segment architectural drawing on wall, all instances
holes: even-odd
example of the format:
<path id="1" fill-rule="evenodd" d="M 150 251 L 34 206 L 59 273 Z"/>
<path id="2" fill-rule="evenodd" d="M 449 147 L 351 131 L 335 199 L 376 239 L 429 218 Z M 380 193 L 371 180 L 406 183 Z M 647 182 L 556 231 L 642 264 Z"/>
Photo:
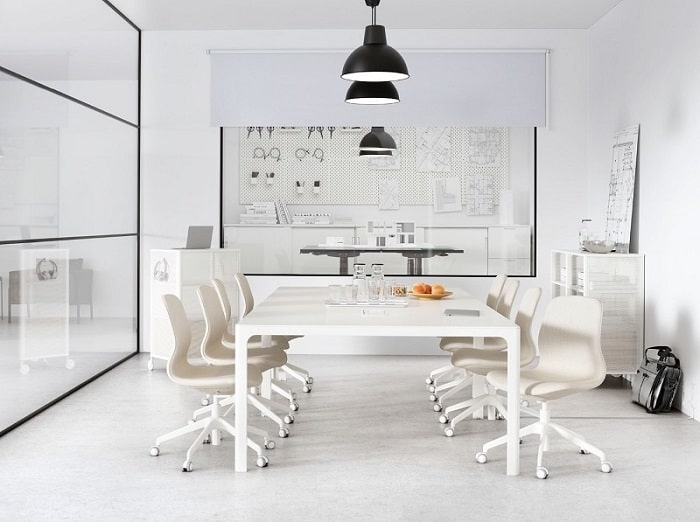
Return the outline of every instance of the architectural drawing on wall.
<path id="1" fill-rule="evenodd" d="M 434 212 L 458 212 L 462 210 L 461 187 L 460 179 L 456 177 L 448 178 L 437 178 L 433 180 L 433 208 Z"/>
<path id="2" fill-rule="evenodd" d="M 483 128 L 469 128 L 467 139 L 467 162 L 469 165 L 486 167 L 499 167 L 503 159 L 503 128 L 485 127 Z"/>
<path id="3" fill-rule="evenodd" d="M 466 179 L 465 202 L 467 215 L 490 215 L 494 214 L 494 200 L 495 202 L 494 177 L 490 173 L 478 171 L 472 174 L 467 175 Z"/>
<path id="4" fill-rule="evenodd" d="M 378 170 L 401 170 L 401 138 L 400 129 L 387 127 L 385 130 L 390 134 L 396 143 L 397 149 L 392 152 L 392 157 L 370 157 L 368 160 L 368 165 L 369 169 Z"/>
<path id="5" fill-rule="evenodd" d="M 399 187 L 398 180 L 394 179 L 383 179 L 379 181 L 378 189 L 379 195 L 379 210 L 399 210 Z"/>
<path id="6" fill-rule="evenodd" d="M 606 238 L 616 243 L 616 252 L 621 253 L 628 253 L 629 249 L 634 192 L 639 129 L 639 125 L 633 125 L 616 133 L 613 142 L 613 152 L 608 203 L 606 215 Z"/>
<path id="7" fill-rule="evenodd" d="M 416 170 L 419 172 L 450 172 L 452 161 L 452 128 L 448 127 L 416 127 Z"/>

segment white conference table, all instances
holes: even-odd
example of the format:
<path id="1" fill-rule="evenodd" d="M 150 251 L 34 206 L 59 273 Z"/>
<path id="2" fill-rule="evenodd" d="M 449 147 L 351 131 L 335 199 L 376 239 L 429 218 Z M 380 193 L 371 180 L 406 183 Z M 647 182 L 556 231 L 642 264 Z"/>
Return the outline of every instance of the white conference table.
<path id="1" fill-rule="evenodd" d="M 519 436 L 520 420 L 519 391 L 520 369 L 520 335 L 518 326 L 485 305 L 483 301 L 460 291 L 443 300 L 429 300 L 410 297 L 406 307 L 389 307 L 361 306 L 343 307 L 326 305 L 328 287 L 280 287 L 235 325 L 236 350 L 235 355 L 236 371 L 235 394 L 235 426 L 238 434 L 235 440 L 235 471 L 247 472 L 247 340 L 254 335 L 294 335 L 416 337 L 436 338 L 446 336 L 503 337 L 508 344 L 507 454 L 506 475 L 519 475 Z M 448 316 L 443 313 L 446 308 L 475 309 L 480 311 L 478 316 Z"/>

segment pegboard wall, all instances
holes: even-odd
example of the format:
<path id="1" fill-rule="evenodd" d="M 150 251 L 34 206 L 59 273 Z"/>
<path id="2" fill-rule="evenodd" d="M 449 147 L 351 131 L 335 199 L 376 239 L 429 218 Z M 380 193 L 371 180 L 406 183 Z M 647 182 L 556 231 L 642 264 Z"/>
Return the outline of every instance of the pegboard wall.
<path id="1" fill-rule="evenodd" d="M 397 143 L 398 149 L 393 158 L 360 158 L 358 154 L 359 142 L 370 128 L 322 127 L 248 127 L 239 129 L 240 203 L 281 200 L 291 204 L 373 205 L 379 202 L 379 180 L 396 180 L 399 186 L 399 205 L 433 205 L 433 183 L 435 179 L 457 177 L 460 181 L 463 210 L 469 215 L 492 215 L 501 189 L 510 187 L 509 128 L 417 127 L 385 128 Z"/>

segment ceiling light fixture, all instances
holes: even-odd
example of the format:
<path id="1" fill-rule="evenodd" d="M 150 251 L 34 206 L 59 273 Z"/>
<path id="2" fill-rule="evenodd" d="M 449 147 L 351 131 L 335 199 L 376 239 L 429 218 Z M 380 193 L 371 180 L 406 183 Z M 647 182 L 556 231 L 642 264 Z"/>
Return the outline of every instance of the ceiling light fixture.
<path id="1" fill-rule="evenodd" d="M 372 25 L 366 26 L 363 45 L 354 50 L 347 58 L 342 71 L 341 78 L 352 81 L 379 82 L 402 80 L 409 77 L 408 69 L 404 60 L 398 52 L 387 44 L 386 31 L 384 26 L 376 24 L 376 6 L 380 4 L 380 0 L 365 0 L 366 5 L 372 8 Z"/>
<path id="2" fill-rule="evenodd" d="M 395 151 L 397 148 L 395 141 L 390 134 L 385 131 L 383 127 L 372 127 L 369 133 L 362 138 L 359 147 L 361 156 L 363 152 L 370 152 Z"/>
<path id="3" fill-rule="evenodd" d="M 391 82 L 372 82 L 356 81 L 352 83 L 347 92 L 345 101 L 354 104 L 371 105 L 390 104 L 400 102 L 397 90 Z"/>
<path id="4" fill-rule="evenodd" d="M 379 157 L 393 157 L 392 151 L 388 150 L 378 151 L 373 151 L 361 150 L 359 154 L 360 157 L 374 158 Z"/>

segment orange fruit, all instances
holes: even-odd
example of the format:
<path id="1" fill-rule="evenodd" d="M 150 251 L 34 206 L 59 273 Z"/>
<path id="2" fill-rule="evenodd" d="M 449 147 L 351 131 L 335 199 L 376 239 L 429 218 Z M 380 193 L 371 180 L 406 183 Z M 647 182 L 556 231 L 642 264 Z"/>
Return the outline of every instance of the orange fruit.
<path id="1" fill-rule="evenodd" d="M 425 283 L 421 282 L 416 282 L 412 287 L 412 292 L 415 294 L 421 294 L 430 293 L 426 291 Z"/>
<path id="2" fill-rule="evenodd" d="M 425 288 L 425 292 L 423 293 L 429 294 L 433 293 L 431 284 L 425 283 L 424 284 Z"/>
<path id="3" fill-rule="evenodd" d="M 435 284 L 433 285 L 432 286 L 432 293 L 438 295 L 443 294 L 445 293 L 445 289 L 443 285 L 439 284 Z"/>

